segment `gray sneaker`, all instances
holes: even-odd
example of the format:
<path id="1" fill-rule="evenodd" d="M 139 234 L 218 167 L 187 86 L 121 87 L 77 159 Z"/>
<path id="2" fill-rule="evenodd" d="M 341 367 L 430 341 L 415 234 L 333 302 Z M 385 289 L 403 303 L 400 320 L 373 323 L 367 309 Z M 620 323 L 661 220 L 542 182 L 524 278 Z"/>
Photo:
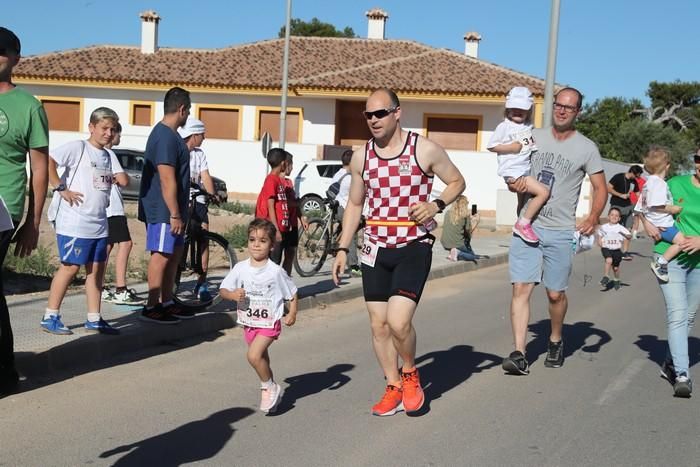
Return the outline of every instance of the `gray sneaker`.
<path id="1" fill-rule="evenodd" d="M 553 342 L 549 341 L 547 355 L 544 362 L 544 366 L 550 368 L 558 368 L 562 366 L 564 361 L 563 348 L 563 340 L 558 342 Z"/>
<path id="2" fill-rule="evenodd" d="M 692 382 L 685 373 L 682 373 L 677 376 L 676 381 L 674 385 L 674 396 L 677 397 L 690 398 L 692 391 Z"/>
<path id="3" fill-rule="evenodd" d="M 669 278 L 668 273 L 668 268 L 667 264 L 661 264 L 657 261 L 653 261 L 650 263 L 650 267 L 658 279 L 663 282 L 668 282 Z"/>

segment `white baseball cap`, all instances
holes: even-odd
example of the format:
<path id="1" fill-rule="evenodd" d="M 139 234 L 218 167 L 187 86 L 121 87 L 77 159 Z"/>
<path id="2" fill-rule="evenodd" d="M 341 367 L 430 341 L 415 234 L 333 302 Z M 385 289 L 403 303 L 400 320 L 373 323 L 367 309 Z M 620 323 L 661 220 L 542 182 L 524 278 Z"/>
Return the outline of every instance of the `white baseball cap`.
<path id="1" fill-rule="evenodd" d="M 180 127 L 178 130 L 178 132 L 183 139 L 195 134 L 205 134 L 205 128 L 204 123 L 200 120 L 193 118 L 188 118 L 184 126 Z"/>
<path id="2" fill-rule="evenodd" d="M 506 98 L 506 108 L 514 108 L 526 110 L 530 110 L 532 106 L 533 102 L 532 94 L 527 87 L 513 87 L 509 92 Z"/>

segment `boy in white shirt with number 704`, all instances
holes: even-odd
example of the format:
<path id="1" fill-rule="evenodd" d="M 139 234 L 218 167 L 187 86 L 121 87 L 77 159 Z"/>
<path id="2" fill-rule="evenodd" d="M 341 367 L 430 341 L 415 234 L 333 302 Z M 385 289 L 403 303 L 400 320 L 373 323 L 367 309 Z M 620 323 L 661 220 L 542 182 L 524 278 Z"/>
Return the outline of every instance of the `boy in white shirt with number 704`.
<path id="1" fill-rule="evenodd" d="M 54 189 L 48 216 L 55 226 L 59 257 L 61 264 L 52 281 L 46 310 L 41 325 L 43 330 L 52 334 L 67 335 L 73 332 L 62 323 L 59 309 L 68 288 L 82 265 L 86 270 L 85 290 L 87 301 L 87 319 L 84 324 L 85 331 L 107 334 L 119 334 L 118 330 L 110 326 L 101 316 L 101 293 L 107 254 L 108 233 L 107 210 L 110 200 L 110 193 L 114 177 L 126 185 L 126 177 L 115 155 L 104 148 L 113 140 L 119 118 L 114 111 L 103 106 L 92 112 L 89 125 L 90 139 L 70 142 L 50 151 L 49 168 L 49 180 Z M 58 166 L 64 169 L 60 178 L 57 171 Z"/>

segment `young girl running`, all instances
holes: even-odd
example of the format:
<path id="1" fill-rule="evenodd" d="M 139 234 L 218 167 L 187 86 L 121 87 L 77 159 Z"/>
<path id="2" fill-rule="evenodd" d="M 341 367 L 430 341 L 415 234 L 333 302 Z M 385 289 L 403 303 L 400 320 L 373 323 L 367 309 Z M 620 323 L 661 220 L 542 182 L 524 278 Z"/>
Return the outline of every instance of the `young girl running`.
<path id="1" fill-rule="evenodd" d="M 631 234 L 628 229 L 619 223 L 621 218 L 621 212 L 616 206 L 609 209 L 608 218 L 608 223 L 600 226 L 598 230 L 598 241 L 601 248 L 601 253 L 605 260 L 604 267 L 604 275 L 600 282 L 601 285 L 607 289 L 613 287 L 618 291 L 620 287 L 620 281 L 619 268 L 622 258 L 622 250 L 623 240 L 631 238 Z M 610 277 L 610 273 L 611 267 L 614 275 L 612 283 Z"/>
<path id="2" fill-rule="evenodd" d="M 529 243 L 537 243 L 539 239 L 531 226 L 531 222 L 548 199 L 550 190 L 543 184 L 530 175 L 530 157 L 535 148 L 532 136 L 532 125 L 531 121 L 533 100 L 531 92 L 525 87 L 514 87 L 509 92 L 506 99 L 505 119 L 496 128 L 487 145 L 488 150 L 497 153 L 498 165 L 498 175 L 502 177 L 509 186 L 517 180 L 524 177 L 527 193 L 533 196 L 525 211 L 521 213 L 525 200 L 525 193 L 518 193 L 518 206 L 517 210 L 520 217 L 513 227 L 513 232 Z"/>
<path id="3" fill-rule="evenodd" d="M 248 346 L 247 359 L 261 380 L 261 395 L 260 410 L 266 413 L 274 412 L 282 398 L 283 389 L 273 379 L 268 348 L 280 335 L 285 301 L 289 301 L 289 312 L 284 319 L 286 326 L 295 324 L 297 311 L 297 288 L 283 269 L 269 259 L 276 235 L 276 227 L 269 220 L 257 218 L 251 222 L 248 228 L 248 241 L 249 259 L 237 263 L 221 284 L 220 293 L 224 299 L 236 301 L 237 305 L 238 323 L 244 326 L 244 336 Z"/>

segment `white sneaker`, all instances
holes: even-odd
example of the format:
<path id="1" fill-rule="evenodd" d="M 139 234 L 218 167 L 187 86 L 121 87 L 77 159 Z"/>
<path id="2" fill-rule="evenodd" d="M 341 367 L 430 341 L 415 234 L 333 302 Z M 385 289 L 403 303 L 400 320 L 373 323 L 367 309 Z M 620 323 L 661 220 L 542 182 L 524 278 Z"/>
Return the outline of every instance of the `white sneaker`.
<path id="1" fill-rule="evenodd" d="M 121 292 L 115 292 L 113 295 L 113 299 L 112 303 L 122 305 L 130 305 L 139 306 L 145 304 L 145 300 L 138 297 L 133 289 L 126 289 Z"/>
<path id="2" fill-rule="evenodd" d="M 261 388 L 261 397 L 260 410 L 265 413 L 270 413 L 274 412 L 281 401 L 283 392 L 283 390 L 279 384 L 273 382 L 268 389 Z"/>
<path id="3" fill-rule="evenodd" d="M 457 261 L 458 259 L 458 250 L 455 248 L 451 248 L 448 256 L 447 259 L 451 261 Z"/>
<path id="4" fill-rule="evenodd" d="M 104 287 L 102 290 L 101 295 L 101 299 L 103 302 L 112 303 L 114 302 L 114 294 L 110 288 Z"/>

